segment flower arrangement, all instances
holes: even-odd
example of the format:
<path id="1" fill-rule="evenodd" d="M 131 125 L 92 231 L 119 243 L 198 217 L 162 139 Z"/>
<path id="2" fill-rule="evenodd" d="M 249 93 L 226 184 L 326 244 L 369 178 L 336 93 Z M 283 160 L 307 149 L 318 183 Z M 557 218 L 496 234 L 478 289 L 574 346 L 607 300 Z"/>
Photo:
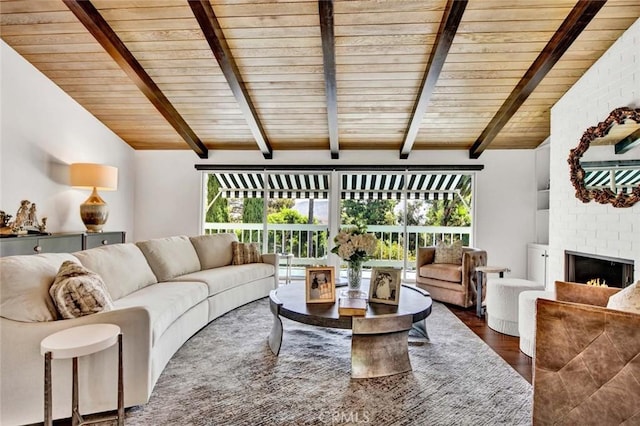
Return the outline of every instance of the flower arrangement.
<path id="1" fill-rule="evenodd" d="M 367 229 L 360 227 L 346 229 L 340 230 L 338 234 L 334 237 L 335 246 L 331 251 L 336 254 L 341 258 L 350 263 L 362 263 L 368 259 L 375 251 L 377 247 L 377 240 L 374 234 L 366 233 Z"/>

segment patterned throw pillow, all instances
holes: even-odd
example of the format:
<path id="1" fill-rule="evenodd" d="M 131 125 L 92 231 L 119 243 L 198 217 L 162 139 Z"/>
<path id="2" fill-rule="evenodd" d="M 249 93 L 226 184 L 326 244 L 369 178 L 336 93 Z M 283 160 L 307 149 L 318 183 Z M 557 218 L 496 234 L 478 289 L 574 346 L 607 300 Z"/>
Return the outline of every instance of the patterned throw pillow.
<path id="1" fill-rule="evenodd" d="M 462 240 L 457 240 L 451 244 L 447 244 L 441 241 L 436 246 L 434 263 L 458 264 L 462 264 Z"/>
<path id="2" fill-rule="evenodd" d="M 233 241 L 232 244 L 232 253 L 233 251 L 232 264 L 235 265 L 239 265 L 253 263 L 257 263 L 261 262 L 261 256 L 258 245 L 257 243 L 241 243 Z"/>
<path id="3" fill-rule="evenodd" d="M 611 296 L 608 301 L 607 308 L 616 310 L 636 313 L 640 314 L 640 280 L 634 284 Z"/>
<path id="4" fill-rule="evenodd" d="M 72 261 L 66 261 L 62 263 L 53 283 L 49 290 L 49 293 L 54 302 L 59 313 L 65 319 L 75 318 L 113 309 L 113 303 L 111 298 L 102 279 L 99 275 Z"/>

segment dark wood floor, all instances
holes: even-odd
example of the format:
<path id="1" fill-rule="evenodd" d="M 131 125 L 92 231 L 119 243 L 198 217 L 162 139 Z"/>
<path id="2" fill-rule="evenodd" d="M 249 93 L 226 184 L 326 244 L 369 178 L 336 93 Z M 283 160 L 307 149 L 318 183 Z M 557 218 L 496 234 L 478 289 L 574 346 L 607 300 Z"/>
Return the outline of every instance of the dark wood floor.
<path id="1" fill-rule="evenodd" d="M 471 308 L 465 309 L 450 305 L 446 305 L 449 309 L 454 314 L 500 356 L 531 384 L 532 380 L 532 359 L 519 350 L 519 338 L 499 333 L 489 328 L 486 322 L 486 317 L 481 319 L 476 316 L 475 307 Z"/>

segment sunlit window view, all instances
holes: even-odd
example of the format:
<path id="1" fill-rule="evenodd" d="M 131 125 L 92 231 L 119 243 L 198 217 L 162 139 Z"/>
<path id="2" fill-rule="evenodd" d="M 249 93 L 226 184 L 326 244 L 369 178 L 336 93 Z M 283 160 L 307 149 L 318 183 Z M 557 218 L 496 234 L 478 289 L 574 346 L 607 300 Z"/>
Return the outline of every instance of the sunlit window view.
<path id="1" fill-rule="evenodd" d="M 218 172 L 207 174 L 206 202 L 203 228 L 205 233 L 234 232 L 242 242 L 259 242 L 265 252 L 275 252 L 288 257 L 296 277 L 304 277 L 303 266 L 327 264 L 331 246 L 331 205 L 338 209 L 336 230 L 342 227 L 363 226 L 377 237 L 378 244 L 375 254 L 365 264 L 365 274 L 373 266 L 389 266 L 402 268 L 409 281 L 415 268 L 417 247 L 431 245 L 441 240 L 448 242 L 462 240 L 465 246 L 472 244 L 473 216 L 472 174 L 454 173 L 419 173 L 395 172 L 390 174 L 349 172 L 339 174 L 338 200 L 331 202 L 331 173 L 308 173 L 288 174 L 272 172 Z"/>

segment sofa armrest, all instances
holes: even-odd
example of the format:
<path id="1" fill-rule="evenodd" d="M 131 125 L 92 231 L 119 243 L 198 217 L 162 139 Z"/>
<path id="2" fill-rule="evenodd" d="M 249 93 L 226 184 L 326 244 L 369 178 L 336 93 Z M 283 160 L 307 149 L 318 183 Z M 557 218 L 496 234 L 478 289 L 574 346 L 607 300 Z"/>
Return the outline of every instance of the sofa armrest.
<path id="1" fill-rule="evenodd" d="M 2 378 L 0 385 L 0 404 L 2 408 L 0 424 L 21 424 L 43 422 L 43 357 L 40 353 L 40 341 L 50 334 L 76 326 L 100 323 L 110 323 L 120 326 L 123 337 L 125 406 L 139 405 L 147 402 L 152 390 L 151 371 L 151 333 L 149 312 L 141 307 L 130 307 L 71 319 L 45 322 L 21 322 L 0 318 L 0 333 L 2 337 L 0 348 L 0 373 Z M 81 362 L 80 377 L 82 394 L 80 399 L 86 412 L 92 412 L 109 410 L 116 406 L 117 384 L 115 373 L 117 369 L 117 349 L 111 348 L 83 358 Z M 65 411 L 71 406 L 70 379 L 70 360 L 56 360 L 53 370 L 54 417 L 69 417 Z"/>
<path id="2" fill-rule="evenodd" d="M 568 282 L 556 281 L 555 283 L 556 295 L 556 300 L 561 301 L 577 303 L 596 306 L 606 307 L 610 296 L 620 291 L 622 289 L 610 287 L 600 287 Z"/>
<path id="3" fill-rule="evenodd" d="M 474 303 L 477 299 L 477 290 L 476 286 L 477 280 L 476 266 L 487 266 L 487 251 L 473 248 L 470 248 L 463 250 L 462 263 L 462 283 L 463 287 L 467 288 L 468 293 L 471 297 L 468 299 Z M 486 295 L 486 281 L 485 283 L 482 294 Z"/>
<path id="4" fill-rule="evenodd" d="M 628 397 L 634 393 L 628 386 L 632 383 L 637 387 L 637 379 L 634 375 L 633 363 L 640 358 L 640 314 L 618 311 L 600 307 L 566 302 L 538 299 L 536 303 L 536 335 L 533 382 L 533 424 L 581 424 L 588 418 L 590 424 L 622 424 L 638 415 L 638 398 Z M 620 389 L 627 389 L 628 393 L 621 399 Z"/>
<path id="5" fill-rule="evenodd" d="M 275 266 L 279 266 L 280 255 L 277 253 L 266 253 L 261 255 L 261 259 L 263 263 L 266 263 L 271 264 Z"/>
<path id="6" fill-rule="evenodd" d="M 485 250 L 477 249 L 468 249 L 463 251 L 462 261 L 463 269 L 473 269 L 475 273 L 475 267 L 480 266 L 486 266 L 487 262 L 487 253 Z"/>
<path id="7" fill-rule="evenodd" d="M 279 269 L 280 255 L 277 253 L 267 253 L 262 255 L 262 262 L 273 265 L 275 270 L 274 275 L 274 289 L 278 287 L 279 279 Z"/>
<path id="8" fill-rule="evenodd" d="M 428 264 L 433 264 L 435 257 L 435 246 L 430 246 L 428 247 L 419 247 L 418 249 L 416 263 L 416 272 L 419 276 L 419 271 L 421 266 Z"/>

